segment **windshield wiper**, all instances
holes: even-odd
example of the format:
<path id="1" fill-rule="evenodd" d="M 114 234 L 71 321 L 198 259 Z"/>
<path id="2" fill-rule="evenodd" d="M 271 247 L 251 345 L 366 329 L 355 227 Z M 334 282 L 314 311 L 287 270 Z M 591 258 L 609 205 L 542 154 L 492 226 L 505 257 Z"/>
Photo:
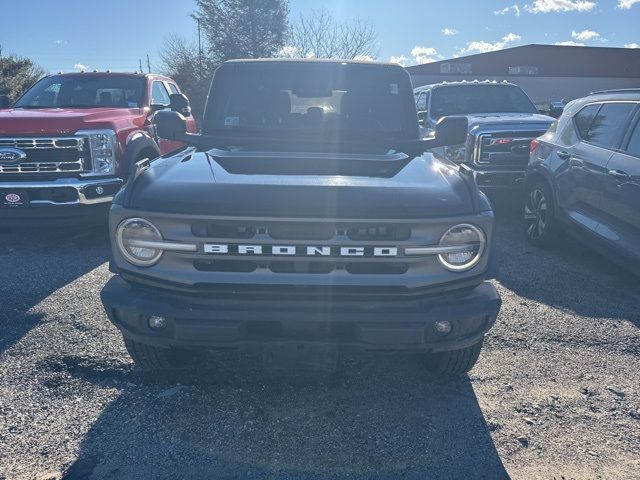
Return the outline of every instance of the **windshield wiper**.
<path id="1" fill-rule="evenodd" d="M 56 107 L 51 107 L 54 108 L 100 108 L 100 106 L 98 105 L 78 104 L 63 104 L 65 105 L 60 105 Z"/>
<path id="2" fill-rule="evenodd" d="M 15 105 L 11 108 L 16 109 L 44 109 L 59 108 L 55 106 L 50 106 L 22 105 Z"/>

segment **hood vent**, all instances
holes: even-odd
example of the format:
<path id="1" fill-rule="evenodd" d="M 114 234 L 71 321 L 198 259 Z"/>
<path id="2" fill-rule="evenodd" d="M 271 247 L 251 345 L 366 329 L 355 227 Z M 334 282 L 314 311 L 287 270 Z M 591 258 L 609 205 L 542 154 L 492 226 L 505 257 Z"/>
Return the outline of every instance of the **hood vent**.
<path id="1" fill-rule="evenodd" d="M 258 152 L 251 152 L 212 150 L 209 154 L 211 160 L 217 163 L 230 174 L 263 175 L 287 175 L 298 176 L 302 175 L 317 176 L 345 176 L 391 178 L 396 175 L 410 162 L 412 158 L 403 153 L 392 152 L 385 154 L 357 154 L 323 153 Z"/>

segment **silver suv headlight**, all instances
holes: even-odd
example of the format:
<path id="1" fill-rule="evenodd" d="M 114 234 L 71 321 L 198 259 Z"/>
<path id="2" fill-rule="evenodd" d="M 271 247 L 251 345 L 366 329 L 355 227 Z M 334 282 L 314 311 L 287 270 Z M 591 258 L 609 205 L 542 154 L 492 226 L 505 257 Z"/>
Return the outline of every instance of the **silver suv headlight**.
<path id="1" fill-rule="evenodd" d="M 483 231 L 479 227 L 469 224 L 461 224 L 450 228 L 441 238 L 439 245 L 442 247 L 451 247 L 449 252 L 439 254 L 439 261 L 446 269 L 457 272 L 465 271 L 470 269 L 476 265 L 481 259 L 486 247 L 486 237 Z"/>
<path id="2" fill-rule="evenodd" d="M 76 136 L 88 137 L 91 155 L 92 169 L 89 175 L 115 175 L 117 164 L 117 154 L 118 146 L 116 134 L 114 130 L 107 129 L 84 130 L 77 131 Z"/>
<path id="3" fill-rule="evenodd" d="M 116 243 L 120 251 L 127 261 L 137 266 L 144 267 L 148 267 L 156 264 L 162 255 L 163 251 L 160 246 L 163 239 L 158 229 L 150 222 L 141 218 L 130 218 L 123 221 L 118 225 L 116 233 Z"/>

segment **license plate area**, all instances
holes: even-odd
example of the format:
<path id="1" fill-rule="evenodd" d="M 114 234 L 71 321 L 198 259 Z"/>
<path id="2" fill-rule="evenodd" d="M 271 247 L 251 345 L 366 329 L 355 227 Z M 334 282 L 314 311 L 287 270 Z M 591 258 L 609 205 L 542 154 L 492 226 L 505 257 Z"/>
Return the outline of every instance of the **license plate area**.
<path id="1" fill-rule="evenodd" d="M 263 346 L 262 355 L 264 368 L 270 374 L 280 376 L 291 376 L 304 375 L 309 373 L 330 374 L 336 370 L 339 356 L 339 347 L 335 345 L 293 341 L 289 342 L 270 343 Z"/>
<path id="2" fill-rule="evenodd" d="M 0 208 L 24 208 L 29 207 L 29 196 L 27 190 L 12 190 L 2 189 L 0 192 Z"/>

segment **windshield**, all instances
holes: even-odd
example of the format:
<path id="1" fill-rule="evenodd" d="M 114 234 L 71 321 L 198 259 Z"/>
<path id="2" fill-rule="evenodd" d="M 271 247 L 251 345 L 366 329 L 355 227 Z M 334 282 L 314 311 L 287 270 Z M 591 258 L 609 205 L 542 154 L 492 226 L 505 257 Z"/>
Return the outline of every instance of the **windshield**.
<path id="1" fill-rule="evenodd" d="M 453 115 L 492 113 L 537 113 L 536 108 L 528 97 L 519 87 L 510 85 L 466 85 L 460 86 L 440 87 L 433 89 L 430 112 L 431 117 L 436 119 L 444 116 Z"/>
<path id="2" fill-rule="evenodd" d="M 55 76 L 47 77 L 38 82 L 17 101 L 13 108 L 138 108 L 142 107 L 145 81 L 143 77 L 139 78 L 115 75 L 93 76 L 69 75 L 71 76 Z"/>
<path id="3" fill-rule="evenodd" d="M 338 137 L 361 138 L 405 139 L 418 137 L 416 114 L 410 81 L 406 72 L 398 66 L 328 63 L 248 62 L 224 64 L 215 74 L 206 111 L 204 133 L 238 135 L 248 134 L 271 138 L 289 137 L 294 132 L 297 137 L 334 138 Z"/>

